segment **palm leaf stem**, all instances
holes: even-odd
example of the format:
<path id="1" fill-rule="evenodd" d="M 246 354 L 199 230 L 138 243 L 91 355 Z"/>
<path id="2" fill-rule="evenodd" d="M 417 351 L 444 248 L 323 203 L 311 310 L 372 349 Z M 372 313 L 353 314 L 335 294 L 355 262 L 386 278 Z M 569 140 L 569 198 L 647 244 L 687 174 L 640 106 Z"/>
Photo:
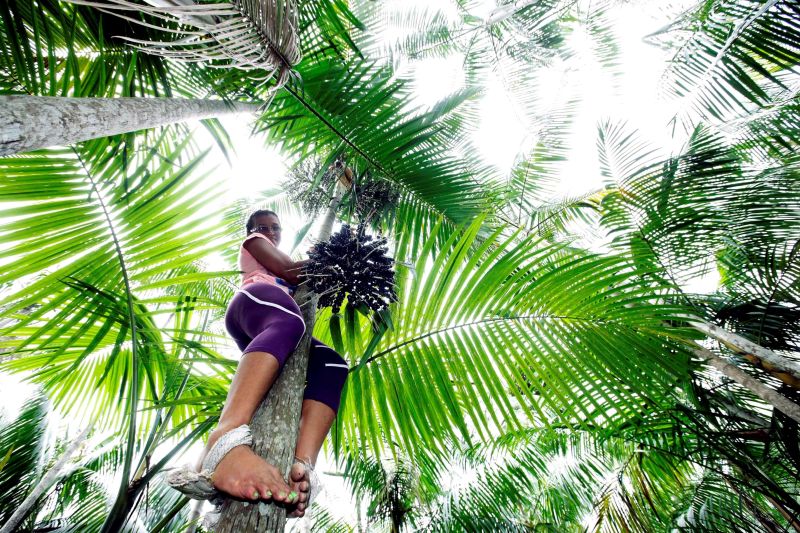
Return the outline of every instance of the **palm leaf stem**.
<path id="1" fill-rule="evenodd" d="M 290 81 L 282 87 L 327 128 L 332 132 L 345 144 L 351 148 L 374 168 L 381 173 L 387 178 L 397 184 L 403 185 L 404 181 L 396 176 L 396 174 L 388 169 L 373 157 L 368 154 L 354 141 L 345 133 L 338 128 L 309 102 L 301 93 L 297 88 L 292 86 L 295 81 Z M 430 206 L 430 203 L 418 197 L 419 201 Z M 453 221 L 447 214 L 444 215 L 448 220 Z M 440 209 L 434 209 L 439 213 Z"/>
<path id="2" fill-rule="evenodd" d="M 84 442 L 92 428 L 94 424 L 89 424 L 73 441 L 58 460 L 39 481 L 35 487 L 28 495 L 0 530 L 0 533 L 10 533 L 14 531 L 19 523 L 23 520 L 39 498 L 41 498 L 53 483 L 58 479 L 59 475 L 66 464 Z"/>
<path id="3" fill-rule="evenodd" d="M 138 378 L 138 346 L 137 329 L 132 290 L 127 268 L 121 245 L 108 209 L 96 182 L 77 149 L 72 147 L 73 151 L 85 173 L 100 206 L 113 241 L 119 264 L 127 301 L 128 326 L 130 330 L 131 340 L 131 388 L 129 400 L 129 411 L 128 434 L 119 492 L 117 499 L 102 528 L 102 532 L 114 531 L 108 527 L 118 518 L 119 511 L 124 508 L 130 476 L 136 437 L 136 420 L 139 389 Z"/>
<path id="4" fill-rule="evenodd" d="M 600 319 L 594 319 L 582 317 L 561 315 L 522 315 L 518 316 L 487 318 L 466 323 L 453 325 L 427 332 L 421 335 L 406 340 L 402 342 L 389 347 L 372 356 L 362 363 L 357 366 L 350 369 L 351 372 L 362 366 L 399 349 L 406 345 L 418 342 L 426 338 L 443 333 L 461 328 L 498 322 L 533 320 L 543 319 L 570 320 L 588 322 L 594 324 L 601 324 L 607 321 Z"/>
<path id="5" fill-rule="evenodd" d="M 731 363 L 727 362 L 723 358 L 704 348 L 699 347 L 693 350 L 697 356 L 719 371 L 723 374 L 748 390 L 752 393 L 799 423 L 800 423 L 800 406 L 774 390 L 768 387 L 755 378 L 749 375 Z"/>
<path id="6" fill-rule="evenodd" d="M 378 170 L 386 175 L 390 174 L 382 165 L 367 154 L 360 148 L 319 112 L 291 86 L 290 83 L 283 86 L 297 101 L 307 109 L 330 130 L 337 135 L 340 139 L 354 150 Z"/>

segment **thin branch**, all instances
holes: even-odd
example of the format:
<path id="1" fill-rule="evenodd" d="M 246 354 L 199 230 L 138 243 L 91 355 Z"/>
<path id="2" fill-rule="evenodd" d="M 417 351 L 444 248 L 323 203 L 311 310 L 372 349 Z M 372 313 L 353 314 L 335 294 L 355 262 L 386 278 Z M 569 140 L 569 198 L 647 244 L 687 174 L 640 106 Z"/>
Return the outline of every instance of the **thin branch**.
<path id="1" fill-rule="evenodd" d="M 86 439 L 94 424 L 90 424 L 76 437 L 56 463 L 51 467 L 19 506 L 0 530 L 0 533 L 12 533 L 30 511 L 33 506 L 42 496 L 56 480 L 66 464 Z"/>
<path id="2" fill-rule="evenodd" d="M 603 323 L 606 321 L 595 319 L 591 319 L 580 317 L 549 315 L 520 315 L 522 316 L 487 318 L 467 323 L 454 325 L 431 331 L 421 335 L 412 338 L 390 347 L 376 354 L 357 366 L 351 367 L 349 371 L 352 372 L 365 365 L 377 359 L 401 348 L 406 345 L 419 341 L 431 336 L 440 334 L 449 331 L 466 327 L 504 321 L 520 321 L 525 320 L 550 319 L 584 321 L 595 323 Z"/>

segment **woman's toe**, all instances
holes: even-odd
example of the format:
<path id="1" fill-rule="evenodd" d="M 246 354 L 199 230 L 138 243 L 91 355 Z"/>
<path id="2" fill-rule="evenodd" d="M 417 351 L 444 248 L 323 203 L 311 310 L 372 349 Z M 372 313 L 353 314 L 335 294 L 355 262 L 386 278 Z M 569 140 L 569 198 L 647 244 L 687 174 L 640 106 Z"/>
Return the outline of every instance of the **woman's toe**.
<path id="1" fill-rule="evenodd" d="M 272 493 L 268 486 L 265 484 L 260 484 L 259 483 L 258 488 L 260 495 L 260 499 L 264 500 L 268 500 L 272 499 Z"/>
<path id="2" fill-rule="evenodd" d="M 261 499 L 261 492 L 258 488 L 256 484 L 251 482 L 244 485 L 240 492 L 241 492 L 240 497 L 244 500 L 253 501 L 257 501 Z"/>

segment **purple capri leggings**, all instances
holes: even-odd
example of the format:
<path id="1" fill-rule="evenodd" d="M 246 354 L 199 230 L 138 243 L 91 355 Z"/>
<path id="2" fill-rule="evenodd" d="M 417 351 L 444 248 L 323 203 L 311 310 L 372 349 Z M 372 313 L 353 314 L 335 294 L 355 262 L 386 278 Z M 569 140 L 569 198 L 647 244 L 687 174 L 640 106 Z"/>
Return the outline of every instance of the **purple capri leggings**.
<path id="1" fill-rule="evenodd" d="M 305 326 L 300 310 L 292 298 L 278 286 L 266 283 L 250 283 L 234 295 L 226 311 L 225 322 L 227 330 L 243 353 L 256 352 L 265 352 L 274 356 L 282 367 L 290 354 L 296 347 L 305 331 Z M 312 337 L 304 398 L 322 402 L 338 412 L 341 393 L 348 374 L 348 365 L 338 353 L 315 338 Z"/>

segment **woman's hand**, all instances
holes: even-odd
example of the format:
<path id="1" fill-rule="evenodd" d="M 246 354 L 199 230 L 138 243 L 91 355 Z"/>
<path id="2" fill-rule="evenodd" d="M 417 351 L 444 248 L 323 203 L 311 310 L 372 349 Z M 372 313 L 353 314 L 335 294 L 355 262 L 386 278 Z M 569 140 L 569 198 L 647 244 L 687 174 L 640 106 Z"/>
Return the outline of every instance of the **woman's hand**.
<path id="1" fill-rule="evenodd" d="M 301 282 L 300 277 L 303 267 L 308 260 L 294 261 L 286 254 L 265 239 L 257 238 L 259 239 L 250 239 L 244 242 L 245 249 L 262 265 L 269 271 L 292 285 L 297 285 Z"/>

